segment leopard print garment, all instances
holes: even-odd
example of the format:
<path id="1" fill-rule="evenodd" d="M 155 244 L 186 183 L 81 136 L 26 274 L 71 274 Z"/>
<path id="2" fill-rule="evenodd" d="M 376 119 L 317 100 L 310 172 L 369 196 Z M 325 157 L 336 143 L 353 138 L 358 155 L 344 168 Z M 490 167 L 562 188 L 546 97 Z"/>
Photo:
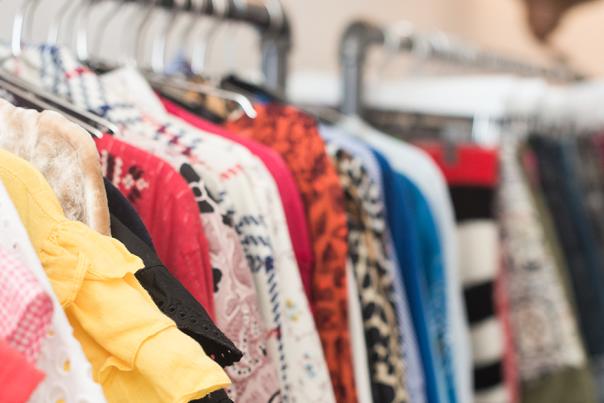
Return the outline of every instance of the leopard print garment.
<path id="1" fill-rule="evenodd" d="M 271 148 L 280 154 L 290 169 L 302 196 L 309 225 L 315 258 L 315 265 L 312 276 L 312 297 L 310 302 L 323 347 L 337 401 L 353 403 L 357 401 L 348 322 L 348 304 L 346 270 L 348 244 L 347 239 L 347 224 L 342 191 L 338 176 L 326 152 L 324 143 L 319 134 L 316 121 L 293 107 L 275 104 L 255 106 L 258 116 L 254 119 L 243 117 L 227 124 L 227 128 L 238 135 L 257 141 Z"/>
<path id="2" fill-rule="evenodd" d="M 393 270 L 395 265 L 386 252 L 385 213 L 378 186 L 371 178 L 360 160 L 333 144 L 327 144 L 327 150 L 337 168 L 344 191 L 349 230 L 349 253 L 358 286 L 360 301 L 362 308 L 372 392 L 374 402 L 405 402 L 409 400 L 405 385 L 405 370 L 402 358 L 402 347 L 399 341 L 399 329 L 394 302 Z"/>

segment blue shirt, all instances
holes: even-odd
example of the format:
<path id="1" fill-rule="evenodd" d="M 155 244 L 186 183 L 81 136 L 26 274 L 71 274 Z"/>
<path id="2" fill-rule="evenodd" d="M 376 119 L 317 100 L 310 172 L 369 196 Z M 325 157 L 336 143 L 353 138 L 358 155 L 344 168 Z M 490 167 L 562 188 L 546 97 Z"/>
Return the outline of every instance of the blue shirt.
<path id="1" fill-rule="evenodd" d="M 430 403 L 456 402 L 451 362 L 446 360 L 446 349 L 439 340 L 442 332 L 446 330 L 446 308 L 444 267 L 442 257 L 442 251 L 435 221 L 427 201 L 416 185 L 403 175 L 394 171 L 386 159 L 380 153 L 373 151 L 382 171 L 383 188 L 387 210 L 387 221 L 391 231 L 408 299 L 417 340 L 423 364 L 427 398 Z"/>

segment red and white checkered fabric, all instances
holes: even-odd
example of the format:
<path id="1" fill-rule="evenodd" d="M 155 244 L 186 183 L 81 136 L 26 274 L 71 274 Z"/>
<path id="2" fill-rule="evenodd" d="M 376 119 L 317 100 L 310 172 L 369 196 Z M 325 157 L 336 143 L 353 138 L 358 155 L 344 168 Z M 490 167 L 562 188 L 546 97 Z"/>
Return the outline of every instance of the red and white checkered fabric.
<path id="1" fill-rule="evenodd" d="M 19 261 L 16 257 L 6 250 L 0 249 L 0 338 L 5 340 L 12 347 L 23 354 L 29 362 L 35 363 L 40 351 L 41 342 L 45 336 L 52 318 L 53 308 L 52 300 L 37 280 L 32 272 Z"/>

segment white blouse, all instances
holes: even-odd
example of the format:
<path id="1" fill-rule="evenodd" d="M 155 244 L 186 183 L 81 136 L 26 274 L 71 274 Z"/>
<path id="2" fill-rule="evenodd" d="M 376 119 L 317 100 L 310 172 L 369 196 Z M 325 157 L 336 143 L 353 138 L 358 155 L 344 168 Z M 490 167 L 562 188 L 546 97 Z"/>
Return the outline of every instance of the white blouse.
<path id="1" fill-rule="evenodd" d="M 101 387 L 92 380 L 92 369 L 78 341 L 73 337 L 72 329 L 60 304 L 53 292 L 51 285 L 31 244 L 26 231 L 21 222 L 18 214 L 2 182 L 0 182 L 0 247 L 13 252 L 33 273 L 44 288 L 51 296 L 54 307 L 53 317 L 47 333 L 47 337 L 42 341 L 42 347 L 36 366 L 47 375 L 32 395 L 29 402 L 34 403 L 106 403 Z"/>

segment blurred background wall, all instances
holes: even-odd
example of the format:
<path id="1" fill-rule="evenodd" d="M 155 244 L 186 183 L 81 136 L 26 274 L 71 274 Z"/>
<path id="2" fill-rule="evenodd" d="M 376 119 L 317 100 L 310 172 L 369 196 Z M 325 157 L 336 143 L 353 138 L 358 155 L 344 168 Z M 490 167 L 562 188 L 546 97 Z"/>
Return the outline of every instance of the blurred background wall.
<path id="1" fill-rule="evenodd" d="M 347 22 L 356 17 L 368 18 L 384 22 L 391 22 L 407 18 L 420 28 L 444 30 L 474 43 L 536 61 L 548 61 L 563 56 L 575 67 L 592 74 L 604 74 L 604 1 L 587 4 L 571 12 L 565 19 L 559 31 L 554 34 L 550 50 L 537 43 L 531 36 L 525 22 L 523 2 L 518 0 L 331 0 L 285 0 L 284 2 L 294 19 L 297 42 L 297 49 L 293 57 L 294 66 L 304 68 L 335 69 L 338 36 Z"/>
<path id="2" fill-rule="evenodd" d="M 604 0 L 586 5 L 573 10 L 565 19 L 562 26 L 554 36 L 548 48 L 540 45 L 530 36 L 524 17 L 524 9 L 521 0 L 290 0 L 282 0 L 293 21 L 295 46 L 291 61 L 292 71 L 334 71 L 337 67 L 337 48 L 339 36 L 347 22 L 360 17 L 386 23 L 406 19 L 423 29 L 440 29 L 479 45 L 521 57 L 527 60 L 546 62 L 562 58 L 582 71 L 596 75 L 604 74 Z M 106 55 L 123 52 L 125 37 L 133 28 L 132 22 L 137 9 L 123 9 L 104 34 L 103 51 Z M 221 45 L 215 45 L 213 59 L 238 65 L 247 63 L 253 66 L 257 61 L 257 52 L 253 51 L 253 36 L 241 34 L 236 39 L 244 43 L 231 48 L 237 50 L 236 60 L 232 60 L 234 55 L 225 55 Z M 44 38 L 49 23 L 64 2 L 74 3 L 74 0 L 42 0 L 34 22 L 33 34 L 36 39 Z M 7 41 L 9 37 L 14 11 L 21 0 L 2 0 L 0 4 L 0 37 Z M 104 11 L 102 6 L 95 11 L 97 17 Z M 251 41 L 248 47 L 245 41 Z"/>

